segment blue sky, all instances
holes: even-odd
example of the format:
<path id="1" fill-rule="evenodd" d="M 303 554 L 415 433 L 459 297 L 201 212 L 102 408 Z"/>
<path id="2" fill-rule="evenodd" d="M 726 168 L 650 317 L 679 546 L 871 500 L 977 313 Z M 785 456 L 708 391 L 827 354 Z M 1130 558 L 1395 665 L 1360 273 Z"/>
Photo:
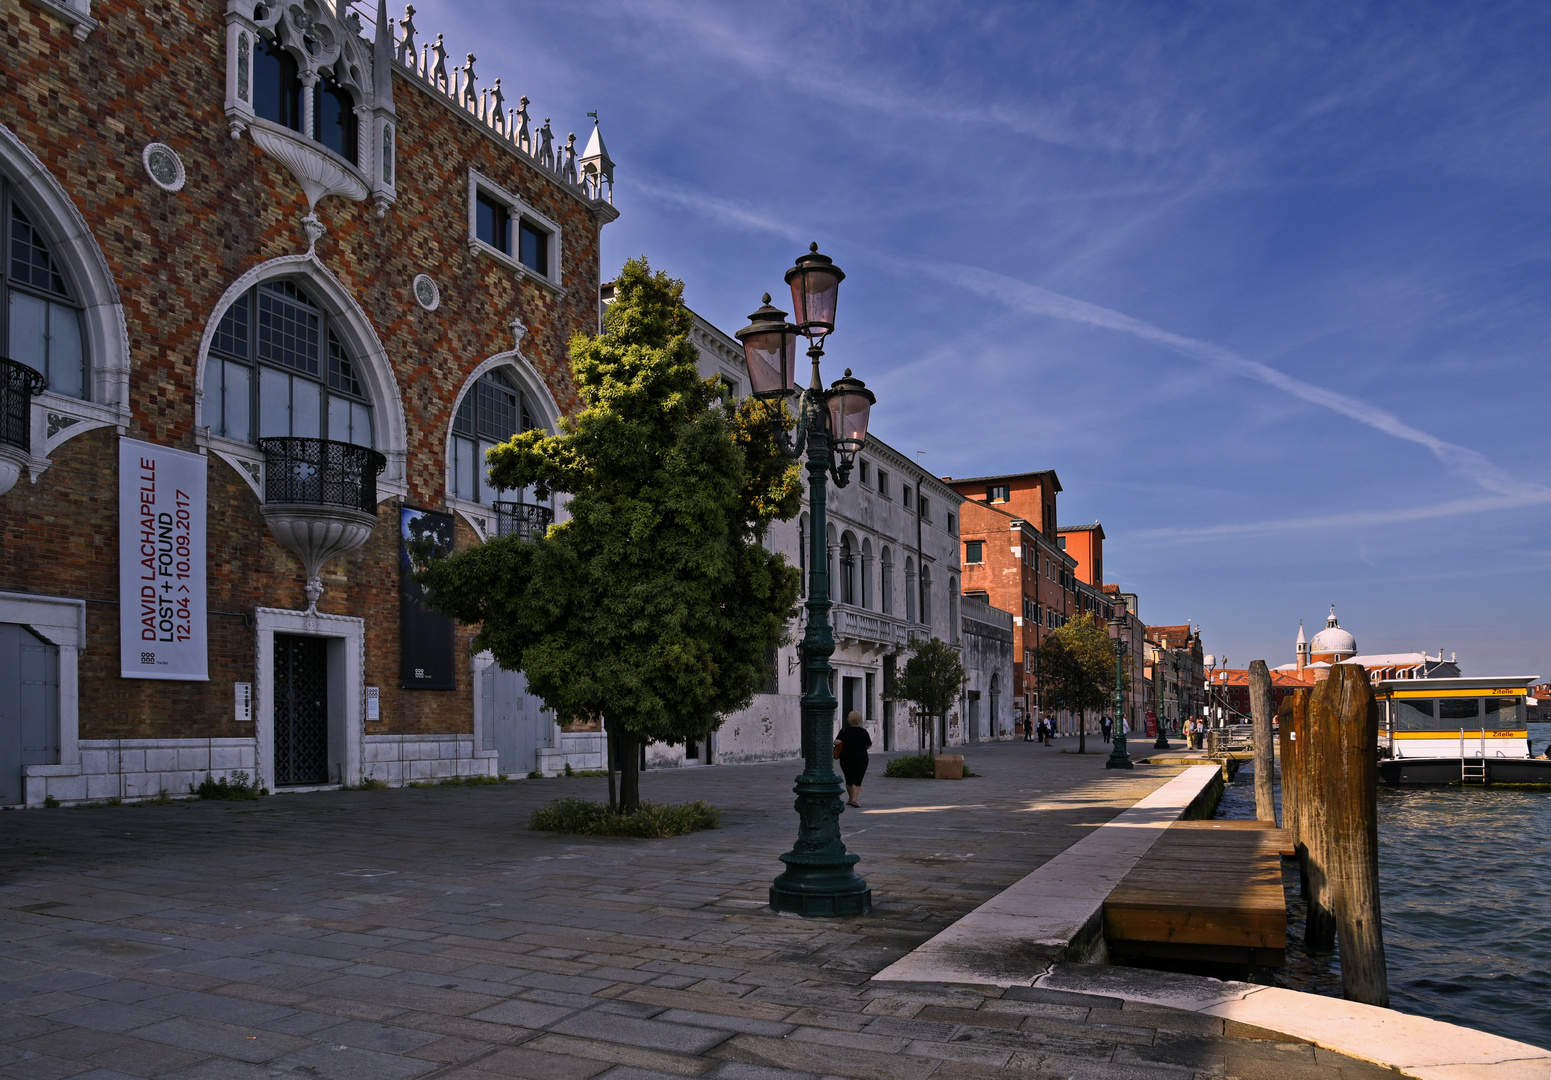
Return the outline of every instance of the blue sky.
<path id="1" fill-rule="evenodd" d="M 1457 650 L 1466 674 L 1551 674 L 1551 475 L 1543 400 L 1551 377 L 1551 7 L 1541 4 L 808 3 L 708 3 L 697 0 L 495 3 L 425 1 L 416 20 L 422 35 L 443 32 L 455 58 L 473 49 L 482 86 L 499 76 L 509 98 L 527 93 L 534 116 L 586 139 L 586 111 L 598 109 L 617 172 L 618 221 L 604 231 L 605 270 L 638 253 L 685 282 L 690 305 L 730 332 L 812 239 L 847 271 L 825 377 L 851 366 L 878 394 L 873 431 L 945 476 L 1056 468 L 1064 523 L 1104 522 L 1110 579 L 1137 593 L 1149 623 L 1199 622 L 1208 648 L 1238 667 L 1257 657 L 1287 663 L 1299 618 L 1317 630 L 1331 602 L 1364 651 Z"/>

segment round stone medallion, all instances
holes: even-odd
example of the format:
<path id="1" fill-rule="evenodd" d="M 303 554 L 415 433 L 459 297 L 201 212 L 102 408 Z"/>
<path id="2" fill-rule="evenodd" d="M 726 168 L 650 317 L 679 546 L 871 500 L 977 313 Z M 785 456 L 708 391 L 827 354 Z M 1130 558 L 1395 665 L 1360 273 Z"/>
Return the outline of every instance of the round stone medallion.
<path id="1" fill-rule="evenodd" d="M 168 192 L 177 192 L 184 186 L 186 175 L 183 164 L 177 154 L 167 145 L 156 141 L 147 145 L 143 151 L 142 160 L 147 173 L 157 186 Z"/>
<path id="2" fill-rule="evenodd" d="M 439 307 L 440 299 L 440 294 L 438 286 L 432 278 L 424 274 L 419 274 L 413 280 L 412 286 L 415 299 L 426 310 L 434 311 Z"/>

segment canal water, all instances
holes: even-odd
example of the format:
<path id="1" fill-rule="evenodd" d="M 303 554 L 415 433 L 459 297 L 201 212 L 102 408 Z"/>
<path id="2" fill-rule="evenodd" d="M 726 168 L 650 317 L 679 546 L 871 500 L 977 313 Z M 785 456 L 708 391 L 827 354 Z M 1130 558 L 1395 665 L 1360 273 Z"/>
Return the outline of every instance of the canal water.
<path id="1" fill-rule="evenodd" d="M 1551 791 L 1442 787 L 1391 788 L 1380 785 L 1378 796 L 1382 911 L 1391 1007 L 1551 1048 Z M 1276 975 L 1279 986 L 1341 997 L 1338 955 L 1309 952 L 1302 943 L 1304 913 L 1295 861 L 1284 860 L 1284 882 L 1289 900 L 1289 943 L 1287 965 Z M 1216 816 L 1234 819 L 1254 818 L 1254 770 L 1247 763 L 1226 790 Z M 1529 726 L 1535 755 L 1543 754 L 1551 737 L 1551 724 L 1534 724 Z"/>

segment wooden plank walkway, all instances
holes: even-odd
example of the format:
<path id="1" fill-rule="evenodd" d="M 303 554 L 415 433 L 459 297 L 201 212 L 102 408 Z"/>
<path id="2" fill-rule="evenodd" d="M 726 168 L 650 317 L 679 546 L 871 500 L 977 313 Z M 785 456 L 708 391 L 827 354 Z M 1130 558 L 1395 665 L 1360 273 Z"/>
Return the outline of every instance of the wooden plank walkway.
<path id="1" fill-rule="evenodd" d="M 1130 957 L 1276 967 L 1286 962 L 1286 905 L 1281 876 L 1281 857 L 1291 852 L 1287 832 L 1255 821 L 1207 821 L 1176 821 L 1113 890 L 1104 905 L 1104 935 L 1111 954 L 1118 962 Z"/>

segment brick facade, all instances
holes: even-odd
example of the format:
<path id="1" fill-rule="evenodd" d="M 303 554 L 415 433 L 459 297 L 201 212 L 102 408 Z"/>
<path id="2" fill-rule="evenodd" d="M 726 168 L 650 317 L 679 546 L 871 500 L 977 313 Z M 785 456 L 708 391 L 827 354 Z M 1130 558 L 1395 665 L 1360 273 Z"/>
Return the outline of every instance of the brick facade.
<path id="1" fill-rule="evenodd" d="M 377 527 L 365 546 L 324 566 L 320 611 L 365 620 L 364 685 L 380 687 L 380 719 L 365 723 L 365 735 L 472 734 L 474 711 L 466 629 L 456 632 L 455 691 L 400 690 L 398 507 L 448 510 L 446 445 L 457 396 L 477 364 L 513 348 L 513 319 L 527 327 L 519 348 L 563 414 L 579 405 L 568 371 L 568 339 L 596 329 L 600 231 L 614 209 L 538 165 L 396 62 L 392 67 L 397 120 L 396 201 L 381 218 L 371 199 L 322 198 L 315 211 L 327 230 L 315 247 L 317 259 L 360 309 L 389 359 L 400 402 L 372 401 L 375 416 L 402 407 L 406 437 L 402 481 L 384 484 Z M 100 25 L 82 42 L 55 16 L 22 1 L 0 9 L 7 73 L 0 121 L 40 162 L 79 210 L 119 292 L 130 357 L 126 437 L 205 453 L 195 408 L 201 340 L 220 315 L 220 299 L 240 276 L 275 258 L 303 254 L 309 243 L 298 223 L 308 203 L 292 172 L 245 137 L 232 137 L 223 110 L 227 61 L 226 24 L 219 5 L 182 2 L 141 5 L 119 1 L 95 6 Z M 83 433 L 52 448 L 46 469 L 0 496 L 0 591 L 86 600 L 86 644 L 80 654 L 78 727 L 81 740 L 253 738 L 233 714 L 233 683 L 258 681 L 253 614 L 257 608 L 305 609 L 300 561 L 267 531 L 254 490 L 225 459 L 208 453 L 209 682 L 122 680 L 119 674 L 116 429 L 82 425 Z M 468 237 L 470 168 L 496 182 L 561 227 L 564 278 L 554 290 L 472 251 Z M 151 141 L 172 146 L 186 167 L 186 184 L 171 194 L 152 183 L 140 159 Z M 422 272 L 437 280 L 442 302 L 433 312 L 414 302 L 410 282 Z M 456 543 L 479 541 L 467 519 L 457 516 Z M 19 200 L 29 196 L 24 177 L 7 176 Z"/>

